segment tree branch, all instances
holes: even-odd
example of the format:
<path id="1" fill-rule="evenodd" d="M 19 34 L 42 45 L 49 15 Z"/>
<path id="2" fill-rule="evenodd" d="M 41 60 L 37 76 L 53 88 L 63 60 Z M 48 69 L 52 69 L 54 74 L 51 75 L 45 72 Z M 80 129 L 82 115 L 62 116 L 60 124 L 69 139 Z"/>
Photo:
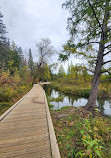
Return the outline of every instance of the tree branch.
<path id="1" fill-rule="evenodd" d="M 111 31 L 111 30 L 110 28 L 109 30 L 106 31 L 109 32 Z"/>
<path id="2" fill-rule="evenodd" d="M 111 62 L 111 60 L 105 62 L 104 61 L 102 65 L 104 65 Z"/>
<path id="3" fill-rule="evenodd" d="M 107 81 L 111 81 L 111 79 L 107 79 L 99 82 L 102 83 Z"/>
<path id="4" fill-rule="evenodd" d="M 76 22 L 75 20 L 75 24 L 78 23 L 79 23 L 79 21 L 87 14 L 83 14 Z M 68 19 L 73 21 L 73 19 L 71 18 Z M 72 17 L 76 16 L 74 15 L 76 14 L 72 15 Z"/>
<path id="5" fill-rule="evenodd" d="M 97 44 L 95 43 L 100 44 L 100 42 L 99 42 L 87 42 L 87 44 Z"/>
<path id="6" fill-rule="evenodd" d="M 111 44 L 110 44 L 103 49 L 105 49 L 111 47 Z"/>
<path id="7" fill-rule="evenodd" d="M 90 6 L 96 19 L 99 25 L 100 29 L 101 27 L 102 32 L 103 30 L 98 18 L 97 17 L 96 13 L 91 3 L 90 4 L 90 0 L 88 0 Z"/>
<path id="8" fill-rule="evenodd" d="M 100 44 L 100 42 L 95 42 L 97 41 L 93 42 L 80 43 L 77 45 L 83 47 L 90 44 L 97 44 L 95 43 Z"/>
<path id="9" fill-rule="evenodd" d="M 91 72 L 93 73 L 95 72 L 89 69 L 86 69 L 86 70 Z"/>
<path id="10" fill-rule="evenodd" d="M 105 56 L 111 52 L 111 50 L 107 52 L 102 56 Z"/>
<path id="11" fill-rule="evenodd" d="M 107 71 L 109 70 L 105 70 L 103 71 L 99 74 L 107 73 L 105 72 L 109 73 L 110 76 L 111 74 L 111 72 Z"/>

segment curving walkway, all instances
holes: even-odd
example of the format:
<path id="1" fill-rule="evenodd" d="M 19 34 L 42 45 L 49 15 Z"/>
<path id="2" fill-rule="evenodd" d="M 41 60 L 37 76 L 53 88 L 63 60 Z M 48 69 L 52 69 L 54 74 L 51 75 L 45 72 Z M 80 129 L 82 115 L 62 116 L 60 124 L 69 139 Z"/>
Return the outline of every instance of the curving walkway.
<path id="1" fill-rule="evenodd" d="M 14 106 L 14 109 L 5 116 L 0 116 L 4 118 L 0 120 L 0 158 L 49 158 L 53 157 L 58 158 L 60 157 L 58 151 L 58 156 L 53 156 L 51 144 L 50 134 L 50 130 L 48 118 L 49 117 L 47 113 L 47 107 L 45 99 L 45 95 L 44 91 L 40 85 L 34 85 L 34 86 L 31 91 L 27 94 L 17 106 Z"/>

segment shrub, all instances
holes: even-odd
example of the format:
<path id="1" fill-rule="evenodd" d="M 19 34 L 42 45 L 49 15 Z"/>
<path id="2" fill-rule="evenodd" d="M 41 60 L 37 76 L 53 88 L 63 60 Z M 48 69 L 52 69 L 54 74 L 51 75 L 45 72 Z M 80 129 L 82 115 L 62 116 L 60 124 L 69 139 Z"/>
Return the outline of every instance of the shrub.
<path id="1" fill-rule="evenodd" d="M 98 128 L 96 126 L 92 126 L 91 121 L 90 119 L 85 119 L 83 122 L 83 123 L 82 127 L 80 131 L 81 137 L 81 144 L 83 148 L 83 150 L 81 150 L 78 152 L 77 152 L 75 157 L 82 157 L 80 158 L 84 157 L 83 158 L 87 157 L 91 158 L 95 157 L 95 158 L 99 157 L 102 158 L 102 149 L 104 148 L 103 145 L 103 140 L 101 136 L 99 135 L 97 131 L 98 131 Z"/>

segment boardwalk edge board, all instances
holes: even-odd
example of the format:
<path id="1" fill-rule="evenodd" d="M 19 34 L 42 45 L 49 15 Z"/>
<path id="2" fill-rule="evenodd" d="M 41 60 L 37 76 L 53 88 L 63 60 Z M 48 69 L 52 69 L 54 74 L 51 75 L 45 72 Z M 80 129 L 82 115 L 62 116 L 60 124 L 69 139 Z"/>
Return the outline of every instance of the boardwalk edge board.
<path id="1" fill-rule="evenodd" d="M 0 121 L 1 121 L 14 109 L 15 109 L 16 106 L 28 95 L 31 90 L 28 92 L 28 93 L 19 100 L 12 106 L 0 116 Z"/>
<path id="2" fill-rule="evenodd" d="M 53 125 L 50 113 L 47 101 L 45 91 L 43 88 L 44 92 L 45 99 L 46 109 L 48 122 L 49 130 L 49 134 L 51 146 L 52 156 L 52 158 L 61 158 L 59 150 L 57 141 L 56 136 L 55 134 Z"/>

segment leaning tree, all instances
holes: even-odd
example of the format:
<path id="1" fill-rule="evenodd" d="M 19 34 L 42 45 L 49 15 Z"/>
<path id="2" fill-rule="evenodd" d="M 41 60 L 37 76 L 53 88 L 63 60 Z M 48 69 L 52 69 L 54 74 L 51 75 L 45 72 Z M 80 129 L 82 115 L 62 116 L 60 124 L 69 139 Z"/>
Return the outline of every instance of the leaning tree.
<path id="1" fill-rule="evenodd" d="M 99 85 L 100 81 L 100 77 L 102 73 L 109 73 L 111 76 L 111 69 L 109 64 L 111 63 L 111 56 L 110 58 L 111 52 L 111 0 L 67 0 L 62 6 L 66 8 L 65 9 L 69 10 L 70 16 L 68 19 L 68 27 L 67 27 L 70 33 L 71 37 L 70 39 L 64 47 L 65 53 L 60 54 L 60 58 L 65 59 L 67 59 L 70 54 L 73 54 L 82 55 L 87 58 L 90 59 L 90 63 L 93 63 L 94 67 L 94 72 L 91 89 L 87 105 L 86 105 L 89 110 L 93 110 L 95 108 L 98 90 Z"/>

